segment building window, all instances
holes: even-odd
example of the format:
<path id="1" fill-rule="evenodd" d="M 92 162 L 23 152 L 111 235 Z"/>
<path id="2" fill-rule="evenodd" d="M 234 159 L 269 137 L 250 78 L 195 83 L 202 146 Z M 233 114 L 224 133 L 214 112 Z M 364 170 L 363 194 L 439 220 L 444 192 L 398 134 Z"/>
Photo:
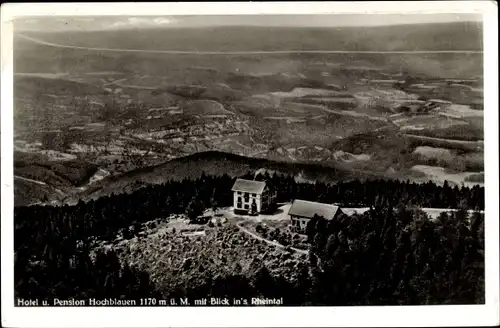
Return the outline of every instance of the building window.
<path id="1" fill-rule="evenodd" d="M 247 204 L 245 204 L 244 207 L 244 209 L 249 209 L 249 205 Z"/>

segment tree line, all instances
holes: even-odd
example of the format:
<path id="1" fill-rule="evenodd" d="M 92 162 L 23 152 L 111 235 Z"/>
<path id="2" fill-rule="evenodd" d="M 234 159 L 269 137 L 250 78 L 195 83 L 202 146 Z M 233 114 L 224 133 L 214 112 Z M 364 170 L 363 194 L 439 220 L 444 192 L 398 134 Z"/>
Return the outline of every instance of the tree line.
<path id="1" fill-rule="evenodd" d="M 443 213 L 435 220 L 431 220 L 421 211 L 411 211 L 402 205 L 394 211 L 392 204 L 388 203 L 383 206 L 373 208 L 364 214 L 348 217 L 344 215 L 334 222 L 317 217 L 310 221 L 306 231 L 311 244 L 310 262 L 311 278 L 310 293 L 307 298 L 313 305 L 427 305 L 450 304 L 484 304 L 484 216 L 476 211 L 471 217 L 463 210 L 451 214 Z"/>
<path id="2" fill-rule="evenodd" d="M 231 206 L 233 201 L 231 189 L 234 179 L 228 176 L 203 176 L 194 180 L 171 181 L 160 185 L 150 185 L 128 194 L 120 194 L 108 196 L 86 202 L 80 201 L 76 206 L 30 206 L 16 207 L 14 211 L 15 284 L 17 297 L 45 299 L 71 297 L 119 297 L 135 298 L 151 296 L 155 291 L 147 274 L 119 262 L 113 251 L 94 253 L 91 248 L 93 240 L 113 240 L 119 232 L 138 232 L 142 223 L 159 218 L 165 218 L 172 214 L 186 214 L 194 219 L 202 209 Z M 314 184 L 298 183 L 291 177 L 275 175 L 260 175 L 257 179 L 266 179 L 278 193 L 278 201 L 288 201 L 295 198 L 331 203 L 366 205 L 379 208 L 388 202 L 427 207 L 484 209 L 484 188 L 452 188 L 448 185 L 438 186 L 430 182 L 422 185 L 407 182 L 378 180 L 342 182 L 335 184 L 318 183 Z M 378 212 L 371 212 L 353 221 L 338 231 L 349 235 L 356 244 L 350 253 L 341 248 L 332 254 L 363 258 L 384 251 L 387 258 L 393 251 L 390 243 L 393 237 L 397 246 L 401 243 L 400 255 L 410 250 L 403 247 L 409 238 L 400 231 L 408 231 L 408 226 L 398 226 L 400 219 L 381 225 Z M 429 253 L 446 257 L 446 253 L 464 249 L 471 250 L 470 244 L 464 244 L 463 240 L 474 240 L 471 230 L 464 221 L 458 226 L 451 224 L 457 220 L 451 219 L 444 225 L 422 221 L 419 229 L 431 226 L 433 238 L 409 239 L 419 253 L 423 247 Z M 310 302 L 317 303 L 330 301 L 307 297 L 287 287 L 280 290 L 298 303 Z M 313 290 L 325 275 L 339 273 L 325 264 L 311 282 Z M 318 250 L 324 248 L 322 240 L 329 241 L 330 237 L 326 232 L 323 237 L 311 237 L 311 247 Z M 419 257 L 409 263 L 419 270 L 429 257 L 418 253 Z M 447 249 L 435 245 L 444 232 L 449 236 Z M 456 272 L 459 284 L 463 272 L 477 277 L 466 268 Z M 320 263 L 329 263 L 321 252 L 315 251 Z M 383 279 L 387 272 L 383 271 L 369 279 Z M 479 263 L 477 258 L 471 255 L 467 258 L 475 265 Z M 309 279 L 303 278 L 299 290 L 307 290 L 303 285 Z M 382 236 L 393 234 L 385 245 Z M 453 233 L 462 233 L 459 239 L 452 239 Z M 360 272 L 364 268 L 359 260 L 360 266 L 352 269 Z M 269 280 L 265 271 L 260 273 L 265 281 Z M 433 272 L 440 272 L 444 268 L 435 267 Z M 421 221 L 409 220 L 414 225 Z M 401 267 L 407 262 L 398 262 Z M 424 302 L 417 297 L 415 302 Z M 450 266 L 455 270 L 456 263 Z"/>
<path id="3" fill-rule="evenodd" d="M 445 208 L 456 209 L 460 207 L 475 210 L 484 210 L 484 188 L 477 185 L 471 188 L 464 186 L 460 187 L 456 186 L 452 187 L 446 180 L 442 186 L 430 181 L 423 184 L 397 180 L 369 180 L 365 181 L 355 180 L 346 182 L 330 183 L 321 182 L 311 183 L 298 183 L 292 176 L 266 175 L 259 174 L 255 179 L 268 181 L 271 187 L 277 191 L 277 197 L 280 202 L 285 202 L 295 198 L 312 201 L 327 203 L 337 203 L 346 207 L 367 207 L 379 204 L 385 204 L 389 199 L 394 204 L 404 204 L 408 206 L 436 208 Z M 251 174 L 245 177 L 252 179 Z"/>

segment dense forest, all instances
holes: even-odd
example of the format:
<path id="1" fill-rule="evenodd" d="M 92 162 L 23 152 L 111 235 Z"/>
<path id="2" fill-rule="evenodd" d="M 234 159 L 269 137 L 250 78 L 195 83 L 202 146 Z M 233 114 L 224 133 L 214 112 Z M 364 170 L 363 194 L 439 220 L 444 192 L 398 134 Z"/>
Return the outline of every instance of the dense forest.
<path id="1" fill-rule="evenodd" d="M 181 292 L 177 291 L 169 292 L 169 296 L 198 298 L 210 295 L 219 297 L 242 298 L 261 296 L 276 298 L 283 297 L 285 304 L 291 306 L 311 305 L 320 306 L 398 305 L 480 304 L 484 304 L 484 225 L 483 216 L 476 212 L 468 219 L 464 211 L 459 211 L 451 215 L 444 213 L 436 220 L 432 221 L 422 212 L 407 211 L 403 206 L 393 211 L 386 206 L 376 207 L 361 215 L 343 216 L 336 221 L 330 221 L 317 217 L 310 221 L 307 231 L 311 251 L 304 265 L 297 266 L 296 278 L 290 281 L 279 275 L 272 275 L 267 266 L 261 266 L 254 274 L 247 277 L 237 274 L 215 279 L 208 276 L 204 283 Z M 287 266 L 286 259 L 282 265 Z"/>
<path id="2" fill-rule="evenodd" d="M 444 213 L 436 220 L 429 220 L 423 213 L 417 214 L 408 211 L 402 206 L 395 212 L 390 205 L 373 209 L 365 214 L 348 217 L 344 216 L 335 222 L 329 222 L 321 218 L 316 218 L 310 221 L 307 229 L 311 247 L 310 265 L 312 272 L 311 294 L 309 300 L 316 305 L 384 305 L 455 304 L 484 303 L 484 216 L 477 212 L 469 220 L 465 211 L 460 211 L 451 215 Z"/>
<path id="3" fill-rule="evenodd" d="M 335 184 L 315 183 L 297 183 L 292 177 L 261 175 L 256 179 L 266 179 L 278 192 L 278 201 L 282 202 L 297 198 L 322 202 L 372 207 L 367 213 L 326 223 L 322 218 L 314 219 L 308 229 L 311 250 L 308 263 L 297 282 L 292 284 L 279 277 L 273 277 L 264 267 L 253 277 L 238 276 L 207 280 L 202 286 L 193 286 L 192 290 L 172 291 L 169 296 L 201 295 L 249 297 L 259 295 L 284 297 L 288 304 L 316 304 L 333 305 L 475 303 L 484 302 L 484 224 L 482 215 L 475 213 L 470 221 L 463 210 L 449 216 L 445 213 L 437 220 L 431 221 L 424 214 L 407 210 L 411 206 L 420 207 L 454 208 L 484 210 L 484 188 L 438 186 L 431 182 L 424 184 L 396 181 L 354 181 Z M 17 207 L 14 211 L 15 235 L 15 285 L 16 297 L 42 299 L 124 297 L 128 299 L 153 296 L 157 292 L 147 274 L 120 262 L 113 251 L 95 253 L 90 249 L 94 239 L 113 240 L 118 233 L 138 234 L 142 223 L 174 214 L 186 214 L 194 218 L 205 208 L 232 206 L 232 186 L 234 179 L 228 176 L 217 177 L 203 175 L 197 180 L 172 181 L 161 185 L 149 185 L 130 194 L 121 194 L 63 207 L 41 206 Z"/>

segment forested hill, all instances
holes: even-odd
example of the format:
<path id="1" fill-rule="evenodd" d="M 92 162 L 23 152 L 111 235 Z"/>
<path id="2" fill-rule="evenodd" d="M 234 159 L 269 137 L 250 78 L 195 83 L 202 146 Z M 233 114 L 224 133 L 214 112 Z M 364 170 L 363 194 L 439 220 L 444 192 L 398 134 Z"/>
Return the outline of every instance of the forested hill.
<path id="1" fill-rule="evenodd" d="M 231 206 L 233 198 L 231 188 L 236 179 L 227 175 L 217 176 L 209 176 L 202 173 L 198 179 L 186 179 L 143 187 L 129 194 L 125 193 L 102 197 L 88 202 L 80 201 L 76 206 L 49 206 L 39 205 L 15 208 L 15 223 L 20 232 L 26 229 L 25 236 L 36 235 L 45 230 L 38 229 L 40 224 L 70 221 L 76 227 L 81 224 L 91 231 L 90 235 L 111 237 L 118 228 L 127 226 L 137 221 L 146 221 L 174 213 L 182 212 L 192 202 L 200 203 L 203 208 L 210 208 L 216 206 Z M 298 183 L 292 176 L 270 175 L 266 173 L 255 178 L 264 179 L 277 191 L 277 202 L 285 202 L 295 199 L 301 199 L 326 203 L 336 203 L 350 207 L 373 206 L 390 202 L 395 205 L 438 208 L 465 208 L 475 210 L 484 210 L 484 187 L 450 187 L 446 182 L 443 187 L 430 182 L 421 184 L 391 180 L 376 180 L 341 182 L 333 184 L 319 182 L 313 183 Z M 253 179 L 253 175 L 242 175 L 243 178 Z M 25 243 L 30 241 L 23 238 L 21 242 Z M 42 218 L 34 221 L 33 218 Z"/>
<path id="2" fill-rule="evenodd" d="M 405 304 L 464 304 L 484 302 L 484 231 L 482 215 L 476 215 L 469 221 L 462 212 L 450 217 L 446 213 L 433 222 L 422 213 L 413 214 L 405 208 L 409 205 L 446 208 L 455 207 L 482 209 L 484 205 L 484 189 L 477 187 L 471 189 L 393 181 L 355 181 L 330 185 L 322 183 L 296 183 L 293 177 L 257 176 L 267 180 L 278 192 L 278 201 L 289 201 L 292 197 L 327 202 L 372 204 L 374 209 L 365 214 L 324 227 L 319 223 L 309 230 L 312 255 L 307 269 L 296 283 L 288 281 L 283 277 L 270 275 L 265 266 L 253 278 L 227 273 L 214 280 L 204 273 L 205 281 L 174 290 L 166 291 L 169 296 L 184 296 L 245 297 L 282 295 L 289 305 L 321 304 L 332 305 Z M 234 179 L 226 175 L 217 177 L 203 175 L 197 180 L 172 181 L 161 185 L 148 186 L 129 194 L 121 194 L 71 206 L 53 207 L 47 205 L 15 208 L 15 284 L 17 297 L 42 299 L 65 298 L 112 297 L 136 299 L 162 293 L 150 281 L 148 274 L 120 262 L 113 251 L 91 256 L 91 244 L 97 239 L 114 240 L 119 232 L 124 236 L 130 225 L 134 226 L 136 237 L 142 223 L 155 219 L 164 220 L 171 214 L 183 214 L 193 208 L 222 207 L 231 205 L 232 199 L 231 189 Z M 398 205 L 398 213 L 383 208 L 388 204 Z M 230 236 L 221 235 L 216 238 L 241 238 Z M 355 294 L 345 294 L 352 287 Z"/>
<path id="3" fill-rule="evenodd" d="M 203 174 L 200 178 L 193 180 L 172 181 L 159 185 L 151 185 L 140 189 L 130 194 L 121 194 L 104 197 L 86 202 L 80 201 L 76 206 L 43 206 L 39 205 L 15 208 L 14 220 L 16 228 L 16 249 L 24 246 L 31 250 L 40 249 L 36 239 L 31 237 L 40 235 L 60 224 L 64 227 L 59 231 L 64 235 L 70 231 L 81 239 L 88 235 L 112 239 L 117 230 L 138 222 L 144 222 L 160 217 L 165 217 L 174 213 L 182 213 L 190 204 L 196 203 L 203 208 L 231 206 L 233 198 L 231 188 L 235 180 L 227 175 L 215 177 Z M 442 208 L 465 208 L 477 210 L 484 210 L 484 187 L 467 188 L 451 188 L 446 184 L 441 187 L 431 182 L 424 184 L 418 184 L 406 182 L 378 180 L 343 182 L 337 184 L 315 183 L 298 183 L 292 178 L 276 175 L 271 176 L 267 175 L 258 175 L 257 179 L 266 179 L 277 192 L 277 202 L 285 202 L 295 199 L 301 199 L 329 203 L 337 203 L 349 206 L 374 206 L 390 202 L 395 205 Z M 251 175 L 242 177 L 253 178 Z"/>
<path id="4" fill-rule="evenodd" d="M 95 199 L 102 196 L 108 196 L 112 193 L 132 192 L 148 184 L 160 184 L 171 180 L 196 179 L 200 177 L 203 171 L 206 175 L 221 176 L 226 174 L 232 177 L 238 177 L 250 173 L 254 173 L 262 168 L 279 173 L 286 176 L 299 176 L 305 180 L 316 181 L 332 181 L 375 178 L 381 175 L 370 172 L 350 170 L 332 166 L 325 166 L 317 164 L 280 162 L 261 158 L 255 158 L 217 151 L 206 151 L 178 158 L 157 165 L 137 169 L 115 176 L 111 176 L 88 187 L 86 191 L 79 195 L 82 199 Z"/>

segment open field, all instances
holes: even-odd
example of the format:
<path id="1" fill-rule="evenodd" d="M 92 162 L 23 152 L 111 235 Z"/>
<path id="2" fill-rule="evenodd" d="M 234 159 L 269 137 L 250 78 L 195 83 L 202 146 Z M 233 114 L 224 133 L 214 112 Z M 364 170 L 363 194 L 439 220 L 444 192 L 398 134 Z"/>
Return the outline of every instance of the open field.
<path id="1" fill-rule="evenodd" d="M 470 176 L 475 176 L 478 174 L 475 172 L 447 173 L 445 168 L 441 167 L 422 165 L 417 165 L 411 168 L 413 170 L 424 173 L 429 181 L 430 180 L 444 182 L 445 180 L 459 186 L 462 185 L 471 187 L 475 185 L 484 185 L 484 182 L 474 181 L 470 181 Z"/>

